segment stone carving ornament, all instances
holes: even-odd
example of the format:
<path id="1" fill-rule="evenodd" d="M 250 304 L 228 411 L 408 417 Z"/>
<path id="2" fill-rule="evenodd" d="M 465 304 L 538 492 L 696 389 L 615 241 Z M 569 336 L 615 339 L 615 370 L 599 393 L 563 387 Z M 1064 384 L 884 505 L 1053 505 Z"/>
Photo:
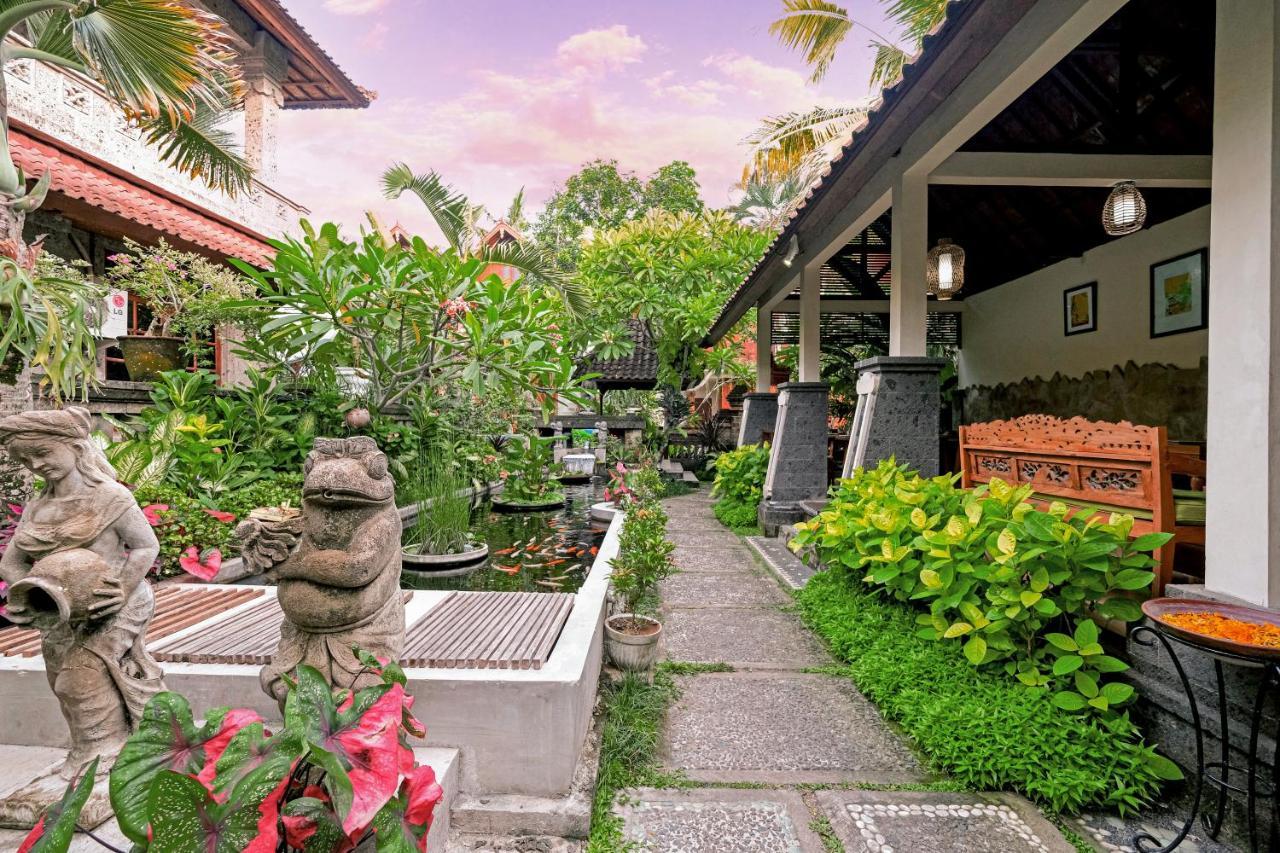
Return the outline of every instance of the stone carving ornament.
<path id="1" fill-rule="evenodd" d="M 377 683 L 378 677 L 366 672 L 351 650 L 355 646 L 383 658 L 397 660 L 403 648 L 405 628 L 404 602 L 399 586 L 401 521 L 394 501 L 394 481 L 388 471 L 387 459 L 370 437 L 343 438 L 318 438 L 306 461 L 301 518 L 258 514 L 236 528 L 247 562 L 277 583 L 278 600 L 284 613 L 280 643 L 272 661 L 260 672 L 263 689 L 282 703 L 287 690 L 282 678 L 303 663 L 318 668 L 334 686 L 357 688 Z"/>
<path id="2" fill-rule="evenodd" d="M 90 437 L 90 414 L 83 408 L 73 407 L 58 411 L 34 411 L 0 418 L 0 440 L 11 457 L 43 480 L 43 487 L 25 506 L 11 542 L 0 559 L 0 575 L 9 584 L 8 615 L 11 621 L 40 629 L 46 674 L 69 727 L 71 746 L 59 773 L 69 779 L 96 756 L 104 757 L 99 769 L 104 773 L 140 719 L 147 700 L 164 689 L 161 669 L 144 648 L 145 632 L 154 612 L 154 597 L 145 576 L 159 554 L 159 544 L 130 490 L 116 481 L 114 470 Z"/>

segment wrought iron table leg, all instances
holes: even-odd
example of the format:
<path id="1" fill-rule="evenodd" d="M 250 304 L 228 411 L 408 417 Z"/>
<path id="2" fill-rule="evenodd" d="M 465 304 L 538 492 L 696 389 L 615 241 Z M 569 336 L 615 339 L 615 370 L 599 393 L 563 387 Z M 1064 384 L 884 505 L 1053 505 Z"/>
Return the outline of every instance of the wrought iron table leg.
<path id="1" fill-rule="evenodd" d="M 1202 822 L 1211 838 L 1216 839 L 1222 827 L 1228 798 L 1227 784 L 1230 780 L 1230 752 L 1229 719 L 1224 674 L 1221 661 L 1215 658 L 1214 662 L 1220 723 L 1219 727 L 1221 746 L 1221 771 L 1224 784 L 1218 786 L 1216 809 L 1212 816 L 1207 812 L 1202 815 Z"/>
<path id="2" fill-rule="evenodd" d="M 1188 701 L 1195 732 L 1197 765 L 1194 786 L 1194 797 L 1190 812 L 1181 829 L 1171 841 L 1163 845 L 1151 833 L 1139 832 L 1133 839 L 1134 847 L 1141 853 L 1169 853 L 1177 848 L 1189 833 L 1199 814 L 1202 799 L 1205 771 L 1205 761 L 1203 735 L 1198 705 L 1191 685 L 1180 662 L 1169 641 L 1163 634 L 1147 625 L 1139 625 L 1130 631 L 1130 639 L 1141 646 L 1154 647 L 1158 642 L 1173 662 Z"/>

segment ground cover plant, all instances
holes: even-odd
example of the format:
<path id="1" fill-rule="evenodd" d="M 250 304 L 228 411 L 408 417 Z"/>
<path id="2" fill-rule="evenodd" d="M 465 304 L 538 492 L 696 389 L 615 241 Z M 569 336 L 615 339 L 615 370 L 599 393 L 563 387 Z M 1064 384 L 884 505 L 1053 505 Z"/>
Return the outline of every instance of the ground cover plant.
<path id="1" fill-rule="evenodd" d="M 1054 706 L 1069 712 L 1094 712 L 1119 726 L 1130 725 L 1120 709 L 1135 697 L 1131 684 L 1108 678 L 1129 668 L 1123 661 L 1105 654 L 1093 616 L 1126 622 L 1142 618 L 1137 596 L 1150 588 L 1153 578 L 1151 552 L 1166 544 L 1170 534 L 1154 533 L 1130 539 L 1133 516 L 1113 514 L 1105 520 L 1087 512 L 1068 517 L 1067 505 L 1055 501 L 1044 513 L 1028 502 L 1032 486 L 1013 487 L 998 479 L 973 490 L 957 489 L 954 476 L 924 478 L 887 460 L 871 471 L 859 470 L 838 485 L 823 513 L 798 526 L 792 549 L 809 549 L 835 573 L 847 574 L 896 599 L 928 610 L 917 615 L 916 635 L 922 639 L 962 647 L 964 656 L 975 667 L 999 668 L 1028 687 L 1050 693 Z"/>
<path id="2" fill-rule="evenodd" d="M 1103 718 L 1069 713 L 1056 706 L 1046 692 L 1025 686 L 996 669 L 974 669 L 957 645 L 941 644 L 918 634 L 914 610 L 865 586 L 856 574 L 836 570 L 820 572 L 797 594 L 800 613 L 808 625 L 823 637 L 862 693 L 875 702 L 887 718 L 900 724 L 933 763 L 960 783 L 975 790 L 1013 789 L 1056 811 L 1074 813 L 1087 807 L 1106 806 L 1127 814 L 1152 801 L 1162 781 L 1182 777 L 1176 766 L 1142 741 L 1124 717 Z"/>
<path id="3" fill-rule="evenodd" d="M 715 476 L 712 493 L 717 500 L 712 510 L 721 523 L 735 530 L 756 530 L 758 506 L 763 498 L 763 488 L 769 460 L 769 445 L 764 443 L 756 445 L 746 445 L 718 455 L 714 464 Z"/>
<path id="4" fill-rule="evenodd" d="M 247 709 L 214 709 L 198 725 L 184 696 L 163 692 L 149 701 L 137 732 L 129 738 L 110 772 L 110 802 L 121 830 L 140 850 L 272 853 L 291 849 L 311 853 L 341 853 L 373 838 L 379 853 L 422 853 L 441 790 L 430 767 L 416 764 L 410 738 L 424 738 L 426 732 L 413 715 L 403 673 L 396 664 L 384 664 L 357 650 L 368 672 L 378 674 L 380 683 L 354 691 L 331 689 L 318 671 L 304 665 L 297 669 L 286 700 L 283 727 L 269 733 L 257 713 Z M 75 821 L 95 781 L 96 759 L 79 782 L 69 786 L 66 797 L 34 829 L 20 849 L 32 853 L 66 853 Z"/>

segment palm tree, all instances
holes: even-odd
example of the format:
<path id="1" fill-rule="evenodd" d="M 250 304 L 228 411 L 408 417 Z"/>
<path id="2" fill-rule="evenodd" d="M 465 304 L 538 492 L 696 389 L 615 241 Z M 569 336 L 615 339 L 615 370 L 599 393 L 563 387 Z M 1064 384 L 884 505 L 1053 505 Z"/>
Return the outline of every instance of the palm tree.
<path id="1" fill-rule="evenodd" d="M 791 212 L 812 181 L 805 173 L 794 172 L 775 178 L 749 171 L 737 187 L 744 195 L 728 210 L 736 221 L 765 232 L 778 232 L 786 224 Z"/>
<path id="2" fill-rule="evenodd" d="M 442 233 L 449 247 L 462 256 L 479 258 L 487 263 L 508 266 L 520 271 L 532 280 L 540 282 L 557 290 L 572 313 L 581 313 L 585 306 L 585 297 L 581 290 L 559 267 L 548 252 L 529 242 L 510 241 L 491 247 L 482 244 L 483 231 L 479 225 L 486 208 L 471 203 L 466 196 L 450 187 L 436 171 L 416 175 L 407 164 L 400 163 L 387 168 L 382 177 L 384 196 L 394 200 L 407 191 L 418 197 Z M 522 189 L 509 212 L 519 218 L 523 204 Z"/>
<path id="3" fill-rule="evenodd" d="M 231 137 L 217 126 L 223 114 L 238 103 L 241 95 L 228 44 L 219 31 L 223 21 L 210 14 L 165 0 L 98 0 L 89 3 L 66 0 L 0 0 L 0 63 L 18 59 L 33 59 L 78 71 L 96 79 L 130 119 L 138 123 L 147 141 L 157 146 L 166 162 L 231 194 L 248 186 L 251 172 L 243 159 L 230 148 Z M 21 237 L 25 216 L 42 204 L 51 180 L 46 173 L 31 187 L 13 161 L 8 138 L 7 92 L 0 76 L 0 232 L 0 250 L 30 272 L 36 255 Z"/>
<path id="4" fill-rule="evenodd" d="M 871 32 L 871 46 L 875 51 L 871 80 L 872 87 L 885 87 L 897 80 L 910 53 L 915 54 L 925 36 L 944 20 L 948 0 L 888 0 L 887 16 L 902 31 L 899 40 L 890 39 L 851 17 L 846 9 L 828 0 L 782 0 L 785 13 L 771 24 L 770 30 L 785 46 L 802 51 L 812 71 L 811 81 L 823 80 L 838 49 L 856 27 Z M 800 173 L 816 179 L 820 165 L 830 161 L 837 150 L 866 119 L 867 105 L 857 104 L 843 107 L 817 107 L 806 112 L 795 112 L 769 117 L 745 141 L 752 149 L 749 173 L 767 184 L 785 181 L 790 173 Z M 797 202 L 809 186 L 807 181 L 792 202 Z"/>

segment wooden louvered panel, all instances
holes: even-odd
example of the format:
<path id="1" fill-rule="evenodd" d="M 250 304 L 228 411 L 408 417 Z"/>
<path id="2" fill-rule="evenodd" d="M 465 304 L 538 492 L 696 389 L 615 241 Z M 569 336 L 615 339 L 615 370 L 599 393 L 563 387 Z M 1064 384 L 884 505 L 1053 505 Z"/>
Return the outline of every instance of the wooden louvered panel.
<path id="1" fill-rule="evenodd" d="M 414 624 L 407 633 L 402 664 L 413 667 L 525 669 L 540 669 L 549 657 L 572 608 L 575 595 L 566 593 L 503 592 L 456 592 L 449 596 Z"/>
<path id="2" fill-rule="evenodd" d="M 161 640 L 197 623 L 229 610 L 263 595 L 263 590 L 250 587 L 239 589 L 214 589 L 197 586 L 173 585 L 156 588 L 156 611 L 147 632 L 147 643 Z M 0 656 L 33 657 L 40 653 L 40 634 L 35 629 L 16 627 L 0 628 Z"/>

